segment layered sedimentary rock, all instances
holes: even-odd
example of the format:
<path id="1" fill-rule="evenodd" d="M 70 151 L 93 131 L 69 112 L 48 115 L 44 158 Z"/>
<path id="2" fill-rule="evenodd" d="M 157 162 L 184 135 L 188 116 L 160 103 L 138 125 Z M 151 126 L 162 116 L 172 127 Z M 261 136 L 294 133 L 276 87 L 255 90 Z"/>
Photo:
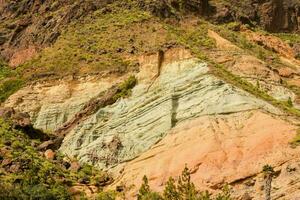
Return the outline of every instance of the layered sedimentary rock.
<path id="1" fill-rule="evenodd" d="M 296 133 L 297 127 L 281 111 L 269 104 L 221 80 L 213 75 L 205 62 L 193 58 L 187 50 L 181 49 L 173 49 L 166 51 L 160 65 L 156 55 L 144 56 L 139 58 L 140 68 L 139 73 L 135 74 L 138 79 L 138 85 L 134 88 L 130 97 L 119 100 L 114 104 L 99 109 L 96 113 L 81 120 L 68 133 L 63 142 L 60 151 L 70 157 L 76 157 L 81 163 L 90 163 L 100 168 L 113 172 L 116 181 L 114 185 L 124 184 L 128 186 L 137 185 L 131 191 L 135 192 L 145 174 L 149 177 L 150 185 L 159 192 L 170 176 L 178 177 L 186 163 L 192 171 L 192 178 L 198 188 L 213 191 L 220 188 L 226 183 L 230 183 L 233 190 L 233 195 L 239 198 L 245 195 L 258 199 L 262 197 L 263 178 L 260 174 L 263 166 L 267 164 L 274 166 L 281 173 L 274 181 L 274 187 L 280 188 L 273 193 L 274 197 L 289 198 L 297 197 L 297 188 L 300 184 L 299 180 L 292 170 L 298 170 L 299 148 L 293 149 L 289 145 Z M 38 84 L 24 88 L 9 98 L 5 105 L 29 113 L 37 128 L 41 128 L 45 130 L 55 130 L 69 120 L 93 98 L 98 96 L 125 78 L 105 78 L 100 79 L 86 78 L 78 81 L 70 80 L 64 80 L 50 84 Z M 266 67 L 264 63 L 250 56 L 234 57 L 237 61 L 229 69 L 239 74 L 244 78 L 264 77 L 275 82 L 279 80 L 278 75 Z M 241 50 L 239 48 L 215 35 L 218 48 L 223 49 L 228 53 Z M 285 193 L 288 183 L 290 194 Z M 225 58 L 227 54 L 222 54 L 219 59 Z M 256 67 L 254 71 L 248 60 Z"/>
<path id="2" fill-rule="evenodd" d="M 168 131 L 178 124 L 185 121 L 194 119 L 202 116 L 233 113 L 263 108 L 273 113 L 280 113 L 277 109 L 218 79 L 209 74 L 209 70 L 206 64 L 194 59 L 188 59 L 168 64 L 163 67 L 160 75 L 153 84 L 140 84 L 134 88 L 132 96 L 127 99 L 122 99 L 113 105 L 101 109 L 95 114 L 72 130 L 67 136 L 62 144 L 61 151 L 70 156 L 76 157 L 82 162 L 89 162 L 104 169 L 116 166 L 118 164 L 133 159 L 150 148 L 164 137 Z"/>
<path id="3" fill-rule="evenodd" d="M 26 87 L 12 95 L 5 104 L 6 107 L 12 107 L 23 112 L 28 112 L 35 127 L 44 130 L 53 131 L 69 120 L 78 112 L 82 109 L 87 102 L 101 93 L 113 85 L 114 83 L 122 80 L 122 78 L 116 79 L 112 77 L 100 80 L 92 78 L 83 78 L 77 81 L 63 80 L 52 83 L 38 84 Z"/>

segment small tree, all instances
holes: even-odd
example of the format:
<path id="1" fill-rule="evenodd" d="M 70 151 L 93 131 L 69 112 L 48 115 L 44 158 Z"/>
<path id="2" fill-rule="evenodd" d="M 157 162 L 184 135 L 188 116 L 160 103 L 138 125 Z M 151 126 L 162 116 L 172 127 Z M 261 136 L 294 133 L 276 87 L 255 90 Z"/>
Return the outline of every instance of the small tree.
<path id="1" fill-rule="evenodd" d="M 189 169 L 188 169 L 186 165 L 185 167 L 180 177 L 179 176 L 178 185 L 178 189 L 181 199 L 187 199 L 192 200 L 197 199 L 197 197 L 198 191 L 197 191 L 195 186 L 191 181 L 191 174 Z"/>
<path id="2" fill-rule="evenodd" d="M 148 179 L 145 175 L 143 178 L 143 182 L 139 190 L 138 196 L 138 200 L 142 200 L 143 198 L 143 196 L 145 196 L 151 192 L 150 187 L 148 183 Z"/>
<path id="3" fill-rule="evenodd" d="M 180 196 L 178 192 L 177 188 L 175 184 L 175 181 L 171 176 L 166 184 L 163 195 L 164 199 L 173 200 L 179 200 Z"/>
<path id="4" fill-rule="evenodd" d="M 293 107 L 293 103 L 291 97 L 289 97 L 287 102 L 290 107 Z"/>
<path id="5" fill-rule="evenodd" d="M 152 192 L 148 183 L 148 179 L 145 175 L 143 178 L 143 183 L 140 188 L 139 191 L 137 199 L 140 200 L 162 200 L 162 197 L 157 193 L 156 192 Z"/>
<path id="6" fill-rule="evenodd" d="M 273 167 L 269 165 L 265 165 L 263 168 L 264 178 L 264 184 L 265 196 L 265 200 L 271 200 L 271 189 L 272 179 L 274 175 L 274 171 Z"/>
<path id="7" fill-rule="evenodd" d="M 225 185 L 223 188 L 222 193 L 217 196 L 216 200 L 231 200 L 230 189 L 228 185 Z"/>

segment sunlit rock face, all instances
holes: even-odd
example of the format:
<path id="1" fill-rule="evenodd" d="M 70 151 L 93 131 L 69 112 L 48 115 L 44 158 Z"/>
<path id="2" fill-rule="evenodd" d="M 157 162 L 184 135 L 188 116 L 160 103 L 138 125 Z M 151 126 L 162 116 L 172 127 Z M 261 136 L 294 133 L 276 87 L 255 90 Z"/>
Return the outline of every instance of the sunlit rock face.
<path id="1" fill-rule="evenodd" d="M 275 108 L 264 102 L 255 98 L 240 90 L 218 79 L 209 73 L 209 69 L 206 64 L 196 59 L 185 59 L 164 65 L 160 71 L 160 75 L 150 82 L 145 81 L 137 85 L 134 89 L 131 97 L 127 99 L 122 99 L 112 105 L 99 110 L 85 121 L 72 130 L 66 137 L 60 150 L 64 153 L 70 156 L 76 157 L 82 162 L 88 162 L 104 169 L 115 167 L 119 164 L 133 159 L 149 149 L 155 144 L 164 138 L 169 130 L 181 123 L 185 121 L 194 119 L 203 116 L 221 114 L 227 114 L 263 108 L 268 111 L 274 113 L 278 112 Z"/>
<path id="2" fill-rule="evenodd" d="M 278 186 L 281 190 L 271 192 L 274 196 L 278 197 L 287 185 L 282 179 L 290 180 L 290 185 L 291 197 L 297 196 L 297 192 L 294 187 L 300 186 L 298 172 L 286 173 L 286 165 L 280 166 L 284 163 L 288 163 L 291 160 L 295 161 L 299 156 L 299 149 L 290 148 L 289 143 L 294 136 L 297 127 L 284 120 L 259 110 L 251 110 L 228 114 L 223 114 L 204 116 L 182 122 L 168 132 L 167 136 L 158 143 L 135 159 L 125 164 L 122 174 L 116 184 L 129 183 L 136 186 L 135 190 L 137 190 L 142 181 L 144 174 L 148 177 L 150 186 L 156 191 L 162 191 L 164 186 L 170 177 L 177 179 L 186 165 L 192 172 L 191 177 L 198 189 L 205 190 L 213 190 L 223 187 L 221 186 L 229 182 L 233 188 L 235 199 L 238 199 L 246 193 L 249 193 L 255 199 L 263 199 L 265 192 L 261 189 L 264 183 L 263 175 L 260 174 L 264 165 L 269 164 L 282 171 L 280 178 L 274 180 L 274 185 Z"/>
<path id="3" fill-rule="evenodd" d="M 111 78 L 96 80 L 87 77 L 76 81 L 62 80 L 52 83 L 40 83 L 23 88 L 11 96 L 5 103 L 5 107 L 12 107 L 23 112 L 27 112 L 30 116 L 35 128 L 41 129 L 45 131 L 53 131 L 69 120 L 78 112 L 82 109 L 87 102 L 109 88 L 118 80 Z"/>

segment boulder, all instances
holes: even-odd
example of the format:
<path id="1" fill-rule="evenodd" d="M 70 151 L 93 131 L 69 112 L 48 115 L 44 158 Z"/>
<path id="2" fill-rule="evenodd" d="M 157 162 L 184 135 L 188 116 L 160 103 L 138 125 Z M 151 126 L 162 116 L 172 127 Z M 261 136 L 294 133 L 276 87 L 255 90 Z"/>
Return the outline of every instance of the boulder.
<path id="1" fill-rule="evenodd" d="M 72 171 L 77 172 L 81 169 L 81 166 L 78 162 L 74 161 L 73 163 L 72 161 L 70 168 L 68 168 Z"/>
<path id="2" fill-rule="evenodd" d="M 40 144 L 37 148 L 39 150 L 47 150 L 45 149 L 57 150 L 60 146 L 63 140 L 63 138 L 61 137 L 56 137 L 58 138 L 48 140 Z"/>
<path id="3" fill-rule="evenodd" d="M 0 117 L 6 120 L 11 120 L 15 128 L 24 128 L 28 126 L 31 126 L 31 123 L 30 116 L 26 113 L 19 112 L 13 109 L 14 108 L 7 107 L 3 107 L 5 108 L 0 108 Z"/>
<path id="4" fill-rule="evenodd" d="M 54 160 L 55 156 L 55 152 L 54 152 L 50 149 L 49 149 L 45 151 L 44 155 L 46 159 L 50 160 Z"/>
<path id="5" fill-rule="evenodd" d="M 21 166 L 20 163 L 14 163 L 9 167 L 8 171 L 12 173 L 16 173 L 20 171 L 21 170 Z"/>
<path id="6" fill-rule="evenodd" d="M 3 164 L 1 165 L 5 167 L 6 166 L 10 166 L 12 163 L 12 159 L 8 158 L 7 158 L 3 160 L 1 164 Z"/>

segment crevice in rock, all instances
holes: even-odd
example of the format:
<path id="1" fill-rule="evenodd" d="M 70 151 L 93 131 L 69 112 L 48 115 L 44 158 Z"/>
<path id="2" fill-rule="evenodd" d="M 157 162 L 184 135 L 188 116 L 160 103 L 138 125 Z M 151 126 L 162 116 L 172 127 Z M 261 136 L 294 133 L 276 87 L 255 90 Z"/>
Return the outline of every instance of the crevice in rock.
<path id="1" fill-rule="evenodd" d="M 159 50 L 158 53 L 158 61 L 157 70 L 157 74 L 153 77 L 150 85 L 148 86 L 147 91 L 148 92 L 149 90 L 155 82 L 159 76 L 160 76 L 162 67 L 164 60 L 165 55 L 163 54 L 165 54 L 163 50 Z"/>
<path id="2" fill-rule="evenodd" d="M 177 96 L 174 94 L 172 94 L 171 101 L 171 107 L 172 105 L 171 110 L 171 128 L 175 127 L 178 121 L 177 118 L 177 114 L 178 104 L 179 106 L 178 101 L 178 96 Z"/>

